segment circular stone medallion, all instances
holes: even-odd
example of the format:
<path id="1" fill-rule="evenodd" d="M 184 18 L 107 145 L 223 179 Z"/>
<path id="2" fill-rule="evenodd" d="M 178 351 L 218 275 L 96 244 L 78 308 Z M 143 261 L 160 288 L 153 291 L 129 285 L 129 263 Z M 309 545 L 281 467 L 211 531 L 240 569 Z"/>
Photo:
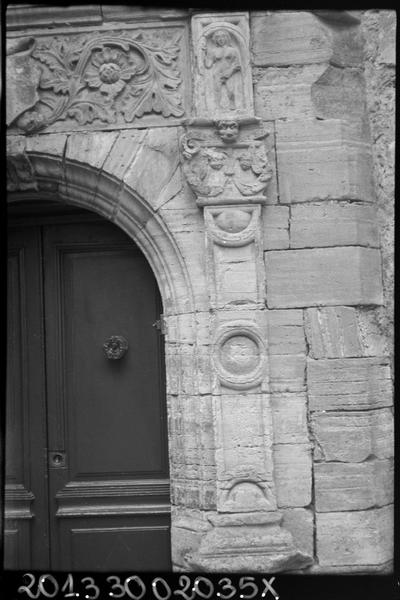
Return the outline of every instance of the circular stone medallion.
<path id="1" fill-rule="evenodd" d="M 219 351 L 221 364 L 224 369 L 233 374 L 243 375 L 248 374 L 254 371 L 260 362 L 260 353 L 258 345 L 253 339 L 244 335 L 233 335 L 226 340 L 221 346 Z"/>

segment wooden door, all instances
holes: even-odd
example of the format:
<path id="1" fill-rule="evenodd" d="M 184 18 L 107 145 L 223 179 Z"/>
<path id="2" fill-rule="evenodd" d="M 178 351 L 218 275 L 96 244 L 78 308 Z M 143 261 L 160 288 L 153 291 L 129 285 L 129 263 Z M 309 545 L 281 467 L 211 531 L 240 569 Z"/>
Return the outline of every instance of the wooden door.
<path id="1" fill-rule="evenodd" d="M 4 564 L 6 568 L 20 569 L 27 568 L 43 570 L 49 567 L 48 495 L 47 478 L 46 438 L 47 432 L 46 411 L 42 284 L 41 253 L 41 238 L 39 228 L 27 228 L 23 230 L 11 230 L 9 237 L 7 300 L 7 364 L 6 387 L 6 451 L 5 456 L 6 470 L 4 546 Z"/>
<path id="2" fill-rule="evenodd" d="M 29 498 L 31 514 L 19 517 L 15 514 L 16 498 L 9 493 L 6 544 L 6 568 L 109 571 L 128 570 L 170 570 L 170 517 L 166 413 L 161 335 L 153 325 L 159 319 L 160 301 L 155 279 L 145 258 L 124 233 L 105 221 L 90 222 L 20 227 L 11 236 L 10 249 L 29 242 L 35 246 L 36 252 L 28 252 L 32 265 L 27 276 L 35 279 L 36 287 L 16 281 L 9 288 L 13 331 L 24 326 L 27 332 L 21 346 L 28 355 L 37 389 L 32 389 L 29 370 L 9 377 L 8 416 L 14 419 L 14 429 L 8 423 L 10 434 L 7 438 L 7 489 L 21 484 Z M 117 350 L 121 340 L 129 345 L 120 358 L 108 358 L 104 350 L 107 340 Z M 10 374 L 16 371 L 16 349 L 10 348 Z M 26 475 L 13 475 L 19 460 L 25 465 Z M 26 298 L 17 311 L 16 300 L 23 287 Z M 20 333 L 10 334 L 10 344 L 15 346 Z M 12 443 L 19 445 L 22 439 L 24 444 L 20 452 L 11 450 Z M 24 397 L 16 382 L 19 378 L 26 390 Z M 26 542 L 23 556 L 22 539 Z"/>

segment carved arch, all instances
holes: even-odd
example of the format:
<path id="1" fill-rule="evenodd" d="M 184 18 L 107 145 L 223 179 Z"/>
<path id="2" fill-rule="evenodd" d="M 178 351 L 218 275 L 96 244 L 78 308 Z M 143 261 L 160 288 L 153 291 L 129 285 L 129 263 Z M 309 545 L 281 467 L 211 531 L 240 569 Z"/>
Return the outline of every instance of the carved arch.
<path id="1" fill-rule="evenodd" d="M 113 175 L 100 171 L 90 164 L 70 159 L 61 160 L 59 155 L 32 151 L 11 153 L 7 155 L 7 167 L 9 178 L 8 202 L 27 200 L 33 201 L 47 199 L 74 205 L 96 212 L 125 231 L 139 247 L 148 261 L 154 273 L 162 297 L 165 315 L 173 315 L 195 312 L 194 295 L 189 273 L 181 252 L 168 225 L 148 201 L 126 184 Z"/>

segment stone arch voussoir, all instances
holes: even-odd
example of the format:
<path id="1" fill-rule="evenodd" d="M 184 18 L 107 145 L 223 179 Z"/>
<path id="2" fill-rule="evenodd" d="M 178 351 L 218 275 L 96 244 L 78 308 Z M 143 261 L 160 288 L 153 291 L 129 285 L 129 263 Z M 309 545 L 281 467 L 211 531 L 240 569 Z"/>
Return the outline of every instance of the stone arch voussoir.
<path id="1" fill-rule="evenodd" d="M 102 170 L 91 164 L 65 158 L 61 153 L 49 153 L 33 151 L 21 151 L 17 144 L 16 150 L 8 153 L 7 159 L 9 202 L 24 200 L 34 201 L 40 199 L 49 199 L 74 205 L 96 212 L 123 229 L 141 249 L 153 269 L 161 294 L 166 315 L 188 314 L 194 311 L 194 296 L 189 272 L 174 236 L 158 211 L 154 209 L 150 202 L 113 174 Z"/>

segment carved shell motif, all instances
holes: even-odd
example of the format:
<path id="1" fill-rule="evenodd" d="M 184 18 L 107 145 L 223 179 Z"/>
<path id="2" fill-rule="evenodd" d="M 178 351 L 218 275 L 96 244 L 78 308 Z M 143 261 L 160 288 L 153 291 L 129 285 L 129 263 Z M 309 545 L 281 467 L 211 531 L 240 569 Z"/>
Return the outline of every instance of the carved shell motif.
<path id="1" fill-rule="evenodd" d="M 236 209 L 229 209 L 220 213 L 215 217 L 215 221 L 219 228 L 228 233 L 238 233 L 244 230 L 248 225 L 251 219 L 251 213 L 242 210 Z"/>

